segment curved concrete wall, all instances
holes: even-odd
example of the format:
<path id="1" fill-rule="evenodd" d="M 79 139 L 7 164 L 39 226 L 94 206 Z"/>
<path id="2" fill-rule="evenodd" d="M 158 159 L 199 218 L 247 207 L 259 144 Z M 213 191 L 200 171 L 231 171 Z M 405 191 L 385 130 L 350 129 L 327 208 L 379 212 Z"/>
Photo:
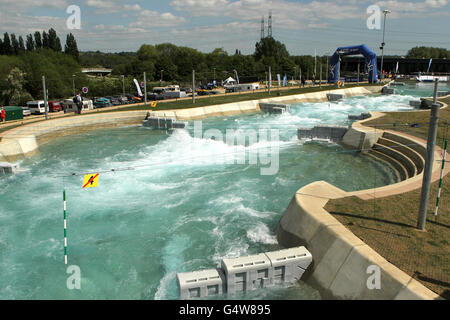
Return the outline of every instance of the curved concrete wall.
<path id="1" fill-rule="evenodd" d="M 323 181 L 318 181 L 301 188 L 295 195 L 285 212 L 277 227 L 277 235 L 279 243 L 287 247 L 301 245 L 306 246 L 313 256 L 313 263 L 302 279 L 319 290 L 325 298 L 354 299 L 436 299 L 440 297 L 432 292 L 417 281 L 387 261 L 346 228 L 323 208 L 329 199 L 345 197 L 347 193 Z M 380 270 L 380 289 L 368 289 L 367 282 L 369 275 L 367 269 L 371 266 L 378 266 Z"/>
<path id="2" fill-rule="evenodd" d="M 286 247 L 302 245 L 308 248 L 313 257 L 313 267 L 305 274 L 304 279 L 322 292 L 325 297 L 347 299 L 439 299 L 439 296 L 405 273 L 390 263 L 363 242 L 323 208 L 330 199 L 355 196 L 365 200 L 393 195 L 410 191 L 421 187 L 423 172 L 422 173 L 395 184 L 373 189 L 362 190 L 353 192 L 346 192 L 332 185 L 322 181 L 312 183 L 297 191 L 284 213 L 277 227 L 276 233 L 279 244 Z M 392 131 L 386 131 L 387 137 L 392 140 L 414 147 L 417 156 L 422 155 L 426 147 L 426 141 L 406 134 Z M 366 285 L 368 277 L 367 268 L 372 265 L 379 266 L 381 273 L 381 289 L 370 290 Z M 432 181 L 438 181 L 441 165 L 439 160 L 443 150 L 436 147 Z M 356 137 L 354 141 L 358 140 L 358 132 L 361 139 L 366 137 L 365 133 L 369 132 L 374 129 L 365 127 L 361 124 L 369 120 L 364 120 L 353 124 L 356 128 L 353 133 Z M 450 173 L 450 168 L 446 168 L 444 174 Z M 379 136 L 384 135 L 382 130 Z M 403 164 L 405 159 L 400 159 Z"/>

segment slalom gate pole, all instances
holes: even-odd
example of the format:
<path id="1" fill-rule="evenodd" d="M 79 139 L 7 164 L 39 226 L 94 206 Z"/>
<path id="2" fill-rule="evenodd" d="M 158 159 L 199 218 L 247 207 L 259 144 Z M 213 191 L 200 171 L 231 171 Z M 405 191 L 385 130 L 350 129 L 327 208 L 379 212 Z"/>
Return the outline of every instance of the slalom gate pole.
<path id="1" fill-rule="evenodd" d="M 437 197 L 435 210 L 434 215 L 437 217 L 440 198 L 441 189 L 442 189 L 443 176 L 445 164 L 446 152 L 448 144 L 448 140 L 446 139 L 445 141 L 443 155 L 441 170 L 440 176 L 439 187 Z"/>

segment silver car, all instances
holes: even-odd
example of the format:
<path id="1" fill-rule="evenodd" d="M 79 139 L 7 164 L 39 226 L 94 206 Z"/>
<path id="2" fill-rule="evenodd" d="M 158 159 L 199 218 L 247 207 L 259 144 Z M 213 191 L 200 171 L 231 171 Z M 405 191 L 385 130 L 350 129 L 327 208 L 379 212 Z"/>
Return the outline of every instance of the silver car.
<path id="1" fill-rule="evenodd" d="M 23 116 L 27 116 L 31 115 L 31 112 L 29 108 L 27 107 L 20 107 L 22 108 Z"/>

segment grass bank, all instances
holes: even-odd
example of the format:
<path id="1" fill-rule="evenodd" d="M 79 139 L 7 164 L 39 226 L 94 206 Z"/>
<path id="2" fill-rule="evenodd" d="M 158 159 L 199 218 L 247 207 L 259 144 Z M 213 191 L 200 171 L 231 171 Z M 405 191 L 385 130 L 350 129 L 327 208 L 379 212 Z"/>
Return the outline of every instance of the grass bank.
<path id="1" fill-rule="evenodd" d="M 316 92 L 331 90 L 337 89 L 335 85 L 324 85 L 320 86 L 308 87 L 303 88 L 283 89 L 272 89 L 270 96 L 267 91 L 263 91 L 240 93 L 235 93 L 207 96 L 203 96 L 195 97 L 195 105 L 192 101 L 192 98 L 186 99 L 182 99 L 175 101 L 158 101 L 156 108 L 150 108 L 151 101 L 149 101 L 147 107 L 143 104 L 122 107 L 114 110 L 103 110 L 98 112 L 126 111 L 139 110 L 145 110 L 149 109 L 157 111 L 159 110 L 180 109 L 193 108 L 237 102 L 270 98 Z M 383 84 L 369 84 L 366 83 L 362 84 L 346 84 L 344 88 L 349 88 L 365 86 L 379 86 Z"/>
<path id="2" fill-rule="evenodd" d="M 420 189 L 399 195 L 372 200 L 365 201 L 355 197 L 350 197 L 329 201 L 325 208 L 329 212 L 357 236 L 387 260 L 428 287 L 448 300 L 450 296 L 450 175 L 446 175 L 443 180 L 438 217 L 433 216 L 439 182 L 432 183 L 431 188 L 426 229 L 425 233 L 416 229 L 420 198 Z M 365 125 L 376 127 L 386 126 L 387 123 L 392 123 L 391 129 L 404 132 L 426 140 L 427 136 L 430 111 L 422 112 L 392 112 L 381 118 L 366 123 Z M 437 144 L 442 145 L 445 137 L 450 138 L 448 123 L 450 119 L 450 108 L 440 110 L 440 124 Z M 402 126 L 399 124 L 411 124 L 416 122 L 420 127 Z M 440 100 L 450 105 L 450 98 Z"/>

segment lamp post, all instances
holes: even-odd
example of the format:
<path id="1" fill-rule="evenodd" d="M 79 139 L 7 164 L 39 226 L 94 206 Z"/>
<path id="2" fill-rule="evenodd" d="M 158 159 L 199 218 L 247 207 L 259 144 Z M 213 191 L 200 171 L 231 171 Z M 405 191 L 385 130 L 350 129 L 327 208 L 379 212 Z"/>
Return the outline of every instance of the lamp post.
<path id="1" fill-rule="evenodd" d="M 383 10 L 384 18 L 383 33 L 383 37 L 380 49 L 382 50 L 382 54 L 380 72 L 380 76 L 381 80 L 384 79 L 383 70 L 384 51 L 385 41 L 385 31 L 386 17 L 388 13 L 392 13 L 391 12 L 390 10 Z"/>
<path id="2" fill-rule="evenodd" d="M 161 70 L 161 76 L 160 81 L 160 85 L 162 85 L 163 77 L 163 71 L 165 70 Z"/>
<path id="3" fill-rule="evenodd" d="M 122 81 L 122 86 L 123 96 L 125 96 L 125 86 L 124 75 L 121 75 Z"/>
<path id="4" fill-rule="evenodd" d="M 75 96 L 76 95 L 75 90 L 75 76 L 73 73 L 72 78 L 73 82 L 72 80 L 73 83 L 73 96 Z"/>

